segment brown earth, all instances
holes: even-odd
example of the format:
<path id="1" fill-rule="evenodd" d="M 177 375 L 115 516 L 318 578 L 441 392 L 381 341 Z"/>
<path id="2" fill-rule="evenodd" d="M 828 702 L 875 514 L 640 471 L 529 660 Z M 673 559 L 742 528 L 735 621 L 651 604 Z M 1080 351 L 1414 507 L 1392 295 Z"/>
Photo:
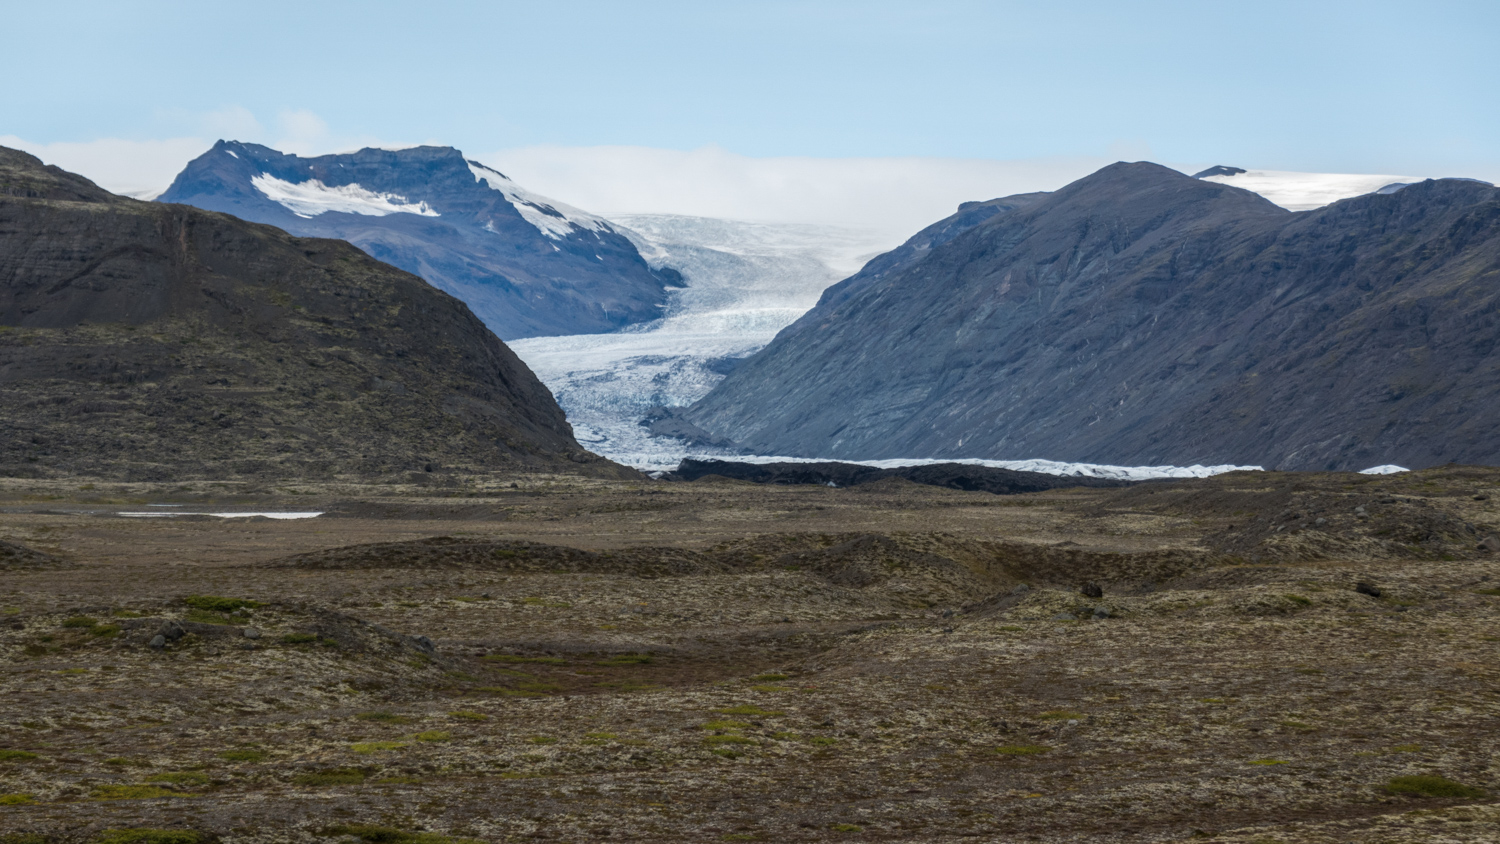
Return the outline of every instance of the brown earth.
<path id="1" fill-rule="evenodd" d="M 851 489 L 517 476 L 452 486 L 194 482 L 171 484 L 0 480 L 0 842 L 97 842 L 119 829 L 179 830 L 204 842 L 798 841 L 1487 842 L 1500 824 L 1500 628 L 1499 469 L 1448 467 L 1394 476 L 1246 473 L 1203 480 L 999 496 L 887 481 Z M 168 512 L 325 511 L 314 519 L 120 516 Z M 1411 794 L 1434 783 L 1450 797 Z"/>

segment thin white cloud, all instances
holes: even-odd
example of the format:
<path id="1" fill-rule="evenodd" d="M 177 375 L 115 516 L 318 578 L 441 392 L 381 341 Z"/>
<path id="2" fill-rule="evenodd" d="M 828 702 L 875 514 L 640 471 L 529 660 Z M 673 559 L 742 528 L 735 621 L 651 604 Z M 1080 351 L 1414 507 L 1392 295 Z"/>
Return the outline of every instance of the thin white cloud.
<path id="1" fill-rule="evenodd" d="M 84 142 L 31 143 L 17 136 L 0 136 L 0 145 L 23 150 L 36 156 L 44 162 L 87 177 L 106 189 L 116 193 L 150 199 L 164 190 L 188 161 L 204 152 L 213 143 L 198 137 L 184 137 L 145 141 L 110 138 Z"/>
<path id="2" fill-rule="evenodd" d="M 769 222 L 807 222 L 911 233 L 954 212 L 958 203 L 1038 190 L 1052 190 L 1110 163 L 1112 159 L 1086 157 L 1013 160 L 918 158 L 823 158 L 793 157 L 751 158 L 713 146 L 687 151 L 625 146 L 573 147 L 543 146 L 510 149 L 474 156 L 531 189 L 600 214 L 669 213 Z"/>
<path id="3" fill-rule="evenodd" d="M 277 119 L 279 130 L 277 140 L 270 145 L 279 151 L 298 155 L 315 155 L 326 151 L 329 143 L 329 129 L 325 121 L 313 112 L 304 109 L 279 112 Z"/>

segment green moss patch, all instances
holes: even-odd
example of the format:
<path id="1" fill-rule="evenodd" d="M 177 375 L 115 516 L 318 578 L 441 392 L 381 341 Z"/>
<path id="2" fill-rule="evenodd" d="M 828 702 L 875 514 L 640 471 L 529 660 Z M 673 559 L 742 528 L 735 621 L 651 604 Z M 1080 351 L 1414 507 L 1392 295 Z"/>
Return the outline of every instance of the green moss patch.
<path id="1" fill-rule="evenodd" d="M 293 777 L 293 783 L 298 785 L 313 786 L 327 786 L 360 784 L 364 782 L 367 774 L 357 769 L 333 769 L 303 774 Z"/>
<path id="2" fill-rule="evenodd" d="M 1431 797 L 1462 798 L 1481 798 L 1486 796 L 1486 792 L 1481 789 L 1470 786 L 1436 775 L 1412 775 L 1393 778 L 1384 788 L 1391 793 Z"/>
<path id="3" fill-rule="evenodd" d="M 358 713 L 355 717 L 360 720 L 386 723 L 401 724 L 406 724 L 415 723 L 416 719 L 407 716 L 381 711 L 371 712 Z"/>
<path id="4" fill-rule="evenodd" d="M 754 705 L 741 705 L 715 710 L 720 714 L 726 715 L 771 717 L 784 715 L 784 712 L 768 710 L 762 708 Z"/>
<path id="5" fill-rule="evenodd" d="M 200 833 L 189 830 L 137 829 L 110 829 L 104 831 L 99 837 L 93 840 L 93 844 L 199 844 L 205 840 Z"/>
<path id="6" fill-rule="evenodd" d="M 102 785 L 96 787 L 92 793 L 93 798 L 104 800 L 151 799 L 180 796 L 180 794 L 171 790 L 152 785 Z"/>
<path id="7" fill-rule="evenodd" d="M 624 666 L 650 664 L 654 658 L 648 653 L 630 653 L 628 654 L 616 654 L 596 663 L 603 666 Z"/>
<path id="8" fill-rule="evenodd" d="M 31 761 L 40 758 L 37 754 L 26 751 L 5 749 L 0 751 L 0 762 L 8 762 Z"/>
<path id="9" fill-rule="evenodd" d="M 480 844 L 470 839 L 456 838 L 438 833 L 422 832 L 411 832 L 392 827 L 366 824 L 343 824 L 324 830 L 331 835 L 349 835 L 369 844 Z"/>

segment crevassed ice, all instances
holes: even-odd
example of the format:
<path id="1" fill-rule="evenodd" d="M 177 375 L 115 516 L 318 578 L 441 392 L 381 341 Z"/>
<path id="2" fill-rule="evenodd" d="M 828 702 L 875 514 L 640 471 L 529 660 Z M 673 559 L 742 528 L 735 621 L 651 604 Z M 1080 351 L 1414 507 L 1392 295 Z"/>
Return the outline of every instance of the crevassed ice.
<path id="1" fill-rule="evenodd" d="M 741 358 L 759 349 L 809 308 L 828 285 L 855 272 L 867 259 L 899 242 L 894 236 L 848 228 L 795 224 L 767 224 L 673 215 L 625 215 L 612 218 L 614 230 L 631 240 L 651 266 L 667 265 L 682 272 L 689 286 L 671 291 L 666 317 L 645 326 L 634 326 L 615 333 L 534 338 L 507 343 L 547 385 L 567 414 L 578 441 L 591 450 L 624 464 L 650 469 L 675 467 L 691 446 L 678 439 L 652 437 L 637 423 L 651 406 L 685 407 L 703 396 L 724 376 L 726 359 Z"/>
<path id="2" fill-rule="evenodd" d="M 401 195 L 369 191 L 357 184 L 330 187 L 315 179 L 298 183 L 289 182 L 267 174 L 261 174 L 252 178 L 252 185 L 270 199 L 282 205 L 301 217 L 309 218 L 328 212 L 342 212 L 373 216 L 384 216 L 397 213 L 408 213 L 435 217 L 440 215 L 424 202 L 410 203 Z"/>
<path id="3" fill-rule="evenodd" d="M 1292 211 L 1302 211 L 1316 209 L 1340 200 L 1371 193 L 1391 184 L 1421 181 L 1420 177 L 1389 175 L 1311 173 L 1252 169 L 1240 174 L 1208 176 L 1202 180 L 1229 185 L 1257 193 L 1275 204 Z"/>
<path id="4" fill-rule="evenodd" d="M 515 183 L 498 171 L 473 161 L 467 161 L 469 168 L 478 181 L 501 193 L 513 205 L 523 218 L 547 237 L 560 240 L 578 229 L 590 231 L 611 231 L 607 221 L 571 206 L 528 191 Z"/>

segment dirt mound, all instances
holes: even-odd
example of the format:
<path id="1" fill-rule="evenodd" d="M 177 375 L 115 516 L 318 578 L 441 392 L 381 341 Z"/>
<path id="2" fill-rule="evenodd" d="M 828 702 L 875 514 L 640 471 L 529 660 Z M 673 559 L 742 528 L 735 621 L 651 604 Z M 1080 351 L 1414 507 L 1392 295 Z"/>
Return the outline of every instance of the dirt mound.
<path id="1" fill-rule="evenodd" d="M 394 520 L 498 521 L 509 518 L 509 510 L 503 506 L 492 504 L 442 503 L 394 503 L 374 501 L 345 501 L 333 504 L 324 511 L 322 518 L 348 518 Z"/>
<path id="2" fill-rule="evenodd" d="M 1132 591 L 1153 589 L 1155 585 L 1216 565 L 1223 558 L 1211 552 L 1185 549 L 1168 549 L 1134 553 L 1097 551 L 1065 545 L 1043 546 L 1015 543 L 993 543 L 989 548 L 1002 568 L 1014 581 L 1076 588 L 1089 581 L 1103 584 L 1109 591 Z"/>
<path id="3" fill-rule="evenodd" d="M 1202 543 L 1219 554 L 1251 563 L 1291 563 L 1331 559 L 1430 559 L 1473 556 L 1480 541 L 1496 531 L 1493 525 L 1470 522 L 1452 504 L 1494 481 L 1494 471 L 1469 467 L 1445 467 L 1383 479 L 1347 474 L 1268 473 L 1260 476 L 1243 474 L 1163 485 L 1144 485 L 1113 494 L 1094 511 L 1098 515 L 1123 509 L 1218 522 L 1221 527 L 1204 535 Z"/>
<path id="4" fill-rule="evenodd" d="M 645 547 L 598 552 L 538 543 L 500 540 L 467 540 L 441 536 L 414 541 L 348 546 L 292 556 L 271 562 L 269 566 L 310 569 L 354 569 L 409 568 L 426 569 L 476 568 L 495 571 L 592 573 L 640 576 L 660 576 L 728 572 L 732 567 L 697 552 L 676 548 Z"/>
<path id="5" fill-rule="evenodd" d="M 951 556 L 913 545 L 910 539 L 904 542 L 883 535 L 861 535 L 843 540 L 824 548 L 787 554 L 776 559 L 775 566 L 805 569 L 837 585 L 857 589 L 878 588 L 905 598 L 909 604 L 928 605 L 965 602 L 992 590 L 992 584 L 981 567 L 972 567 Z"/>
<path id="6" fill-rule="evenodd" d="M 0 540 L 0 570 L 35 568 L 56 566 L 65 564 L 62 560 L 52 555 L 37 551 L 21 544 Z"/>

